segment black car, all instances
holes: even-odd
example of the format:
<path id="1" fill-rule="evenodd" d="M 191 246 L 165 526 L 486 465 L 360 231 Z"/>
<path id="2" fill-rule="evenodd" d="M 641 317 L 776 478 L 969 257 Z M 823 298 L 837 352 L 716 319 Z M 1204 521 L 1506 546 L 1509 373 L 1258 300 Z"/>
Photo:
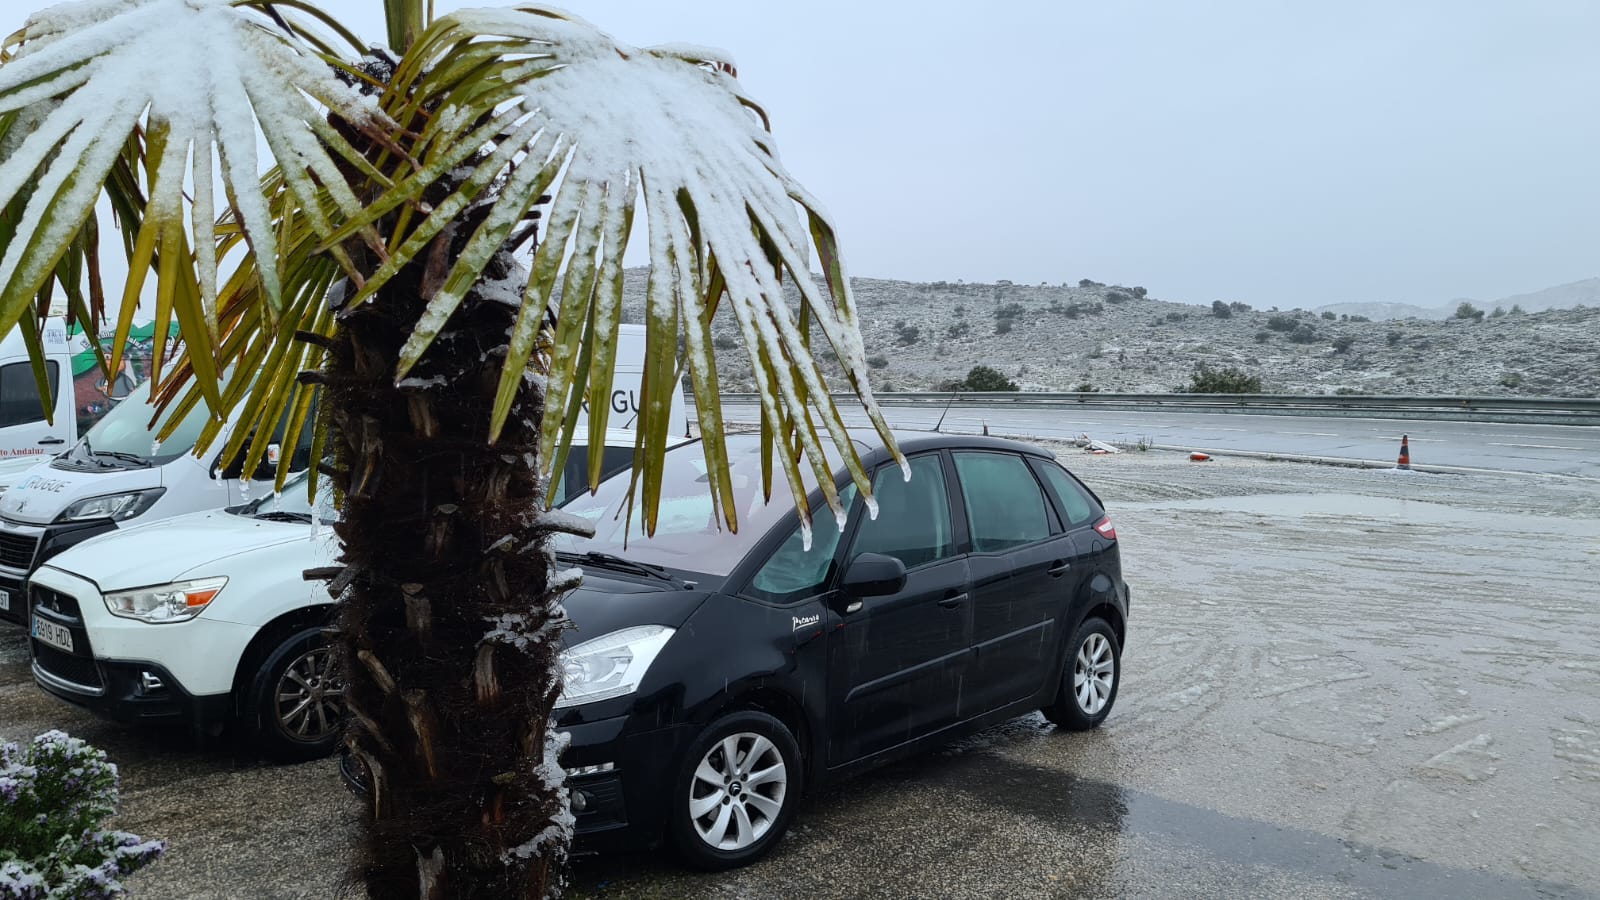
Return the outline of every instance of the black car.
<path id="1" fill-rule="evenodd" d="M 909 464 L 904 472 L 874 437 L 857 446 L 872 476 L 878 515 L 871 516 L 841 467 L 834 478 L 851 511 L 841 527 L 812 489 L 813 527 L 807 544 L 779 475 L 772 502 L 762 501 L 760 443 L 754 434 L 729 439 L 739 531 L 717 527 L 701 443 L 668 451 L 657 532 L 642 539 L 636 511 L 621 515 L 629 478 L 617 477 L 563 507 L 596 523 L 593 540 L 559 539 L 558 556 L 585 571 L 584 586 L 565 600 L 576 629 L 567 635 L 566 686 L 555 716 L 572 741 L 565 755 L 581 850 L 655 844 L 664 837 L 697 867 L 726 868 L 750 862 L 768 851 L 786 829 L 802 791 L 1034 710 L 1067 729 L 1091 729 L 1107 716 L 1116 697 L 1129 600 L 1112 525 L 1096 495 L 1043 451 L 1024 444 L 982 437 L 910 433 L 896 436 Z"/>

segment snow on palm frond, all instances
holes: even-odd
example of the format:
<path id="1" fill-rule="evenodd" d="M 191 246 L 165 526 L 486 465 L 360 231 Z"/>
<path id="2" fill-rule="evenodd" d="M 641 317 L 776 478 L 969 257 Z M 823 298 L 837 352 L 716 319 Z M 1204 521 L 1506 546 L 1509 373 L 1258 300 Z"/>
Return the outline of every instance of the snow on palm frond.
<path id="1" fill-rule="evenodd" d="M 286 30 L 282 15 L 226 0 L 83 0 L 39 12 L 10 42 L 20 50 L 0 67 L 0 128 L 25 116 L 33 129 L 0 160 L 0 205 L 22 210 L 0 257 L 0 331 L 14 323 L 86 220 L 103 190 L 115 195 L 120 185 L 108 183 L 108 174 L 131 137 L 143 143 L 147 199 L 132 256 L 123 313 L 128 318 L 153 260 L 158 266 L 158 315 L 177 314 L 192 354 L 216 334 L 217 247 L 212 176 L 214 153 L 222 174 L 227 201 L 254 257 L 268 308 L 280 305 L 279 250 L 274 220 L 263 192 L 257 155 L 257 128 L 264 136 L 300 209 L 319 233 L 332 230 L 330 214 L 347 215 L 361 208 L 328 149 L 350 160 L 358 155 L 324 118 L 327 108 L 357 128 L 376 133 L 388 123 L 372 101 L 341 81 L 316 49 Z M 194 246 L 192 265 L 183 213 L 187 201 Z M 186 176 L 194 193 L 186 202 Z"/>
<path id="2" fill-rule="evenodd" d="M 811 324 L 818 325 L 881 434 L 894 446 L 868 389 L 853 300 L 831 226 L 817 202 L 787 174 L 777 157 L 761 112 L 714 53 L 686 48 L 633 49 L 563 12 L 533 7 L 467 10 L 440 20 L 407 56 L 414 66 L 427 67 L 434 83 L 423 88 L 443 104 L 422 137 L 422 171 L 345 229 L 370 221 L 419 194 L 436 173 L 460 164 L 487 140 L 499 149 L 480 161 L 458 194 L 438 206 L 362 291 L 367 298 L 473 202 L 493 202 L 493 207 L 443 282 L 402 355 L 398 378 L 419 360 L 498 250 L 547 189 L 557 188 L 508 351 L 492 433 L 499 433 L 558 281 L 563 283 L 549 363 L 548 395 L 554 415 L 546 416 L 540 458 L 547 468 L 562 465 L 580 399 L 609 396 L 622 294 L 622 264 L 637 200 L 642 196 L 649 232 L 650 275 L 647 288 L 648 359 L 638 426 L 642 435 L 645 527 L 653 530 L 660 465 L 648 463 L 664 446 L 671 393 L 680 375 L 677 336 L 683 334 L 710 471 L 719 478 L 712 493 L 730 527 L 738 527 L 724 451 L 710 323 L 718 302 L 726 295 L 748 348 L 768 434 L 786 434 L 779 456 L 805 519 L 798 459 L 803 451 L 837 516 L 842 514 L 815 425 L 818 417 L 848 462 L 863 494 L 871 497 L 868 483 L 809 345 Z M 487 42 L 508 48 L 487 76 L 472 55 Z M 606 403 L 594 403 L 589 418 L 591 447 L 599 447 L 607 419 Z M 809 269 L 813 244 L 821 260 L 826 287 L 818 287 Z M 802 300 L 797 317 L 784 299 L 783 283 L 795 285 Z M 457 96 L 471 96 L 471 106 L 451 105 Z"/>

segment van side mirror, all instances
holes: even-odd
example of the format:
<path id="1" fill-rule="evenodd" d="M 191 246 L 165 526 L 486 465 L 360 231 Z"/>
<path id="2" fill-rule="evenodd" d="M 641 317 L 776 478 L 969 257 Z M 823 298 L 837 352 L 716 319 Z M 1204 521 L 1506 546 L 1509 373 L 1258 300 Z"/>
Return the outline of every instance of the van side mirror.
<path id="1" fill-rule="evenodd" d="M 907 578 L 906 569 L 902 561 L 895 557 L 874 553 L 862 553 L 851 560 L 842 580 L 841 589 L 848 598 L 859 598 L 891 595 L 903 591 Z"/>

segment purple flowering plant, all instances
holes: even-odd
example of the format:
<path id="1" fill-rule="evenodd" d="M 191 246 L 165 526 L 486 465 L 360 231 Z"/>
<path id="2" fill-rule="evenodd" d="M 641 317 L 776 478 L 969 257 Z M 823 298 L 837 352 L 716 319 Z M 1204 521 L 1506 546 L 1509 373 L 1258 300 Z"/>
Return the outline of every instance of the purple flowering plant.
<path id="1" fill-rule="evenodd" d="M 54 729 L 35 737 L 28 746 L 0 741 L 0 900 L 107 900 L 126 896 L 121 879 L 158 858 L 167 849 L 164 841 L 145 841 L 133 834 L 104 828 L 105 820 L 116 812 L 119 781 L 116 766 L 107 760 L 104 752 Z"/>

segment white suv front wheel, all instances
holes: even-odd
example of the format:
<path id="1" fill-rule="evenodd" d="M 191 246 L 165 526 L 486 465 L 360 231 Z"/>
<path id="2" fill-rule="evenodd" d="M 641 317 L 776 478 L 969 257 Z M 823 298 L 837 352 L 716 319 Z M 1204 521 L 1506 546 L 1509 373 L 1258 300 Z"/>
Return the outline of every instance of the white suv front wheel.
<path id="1" fill-rule="evenodd" d="M 265 657 L 252 680 L 252 689 L 243 711 L 266 755 L 288 763 L 318 758 L 331 754 L 342 736 L 344 723 L 343 683 L 338 674 L 333 647 L 328 644 L 319 626 L 298 631 L 285 639 Z"/>

